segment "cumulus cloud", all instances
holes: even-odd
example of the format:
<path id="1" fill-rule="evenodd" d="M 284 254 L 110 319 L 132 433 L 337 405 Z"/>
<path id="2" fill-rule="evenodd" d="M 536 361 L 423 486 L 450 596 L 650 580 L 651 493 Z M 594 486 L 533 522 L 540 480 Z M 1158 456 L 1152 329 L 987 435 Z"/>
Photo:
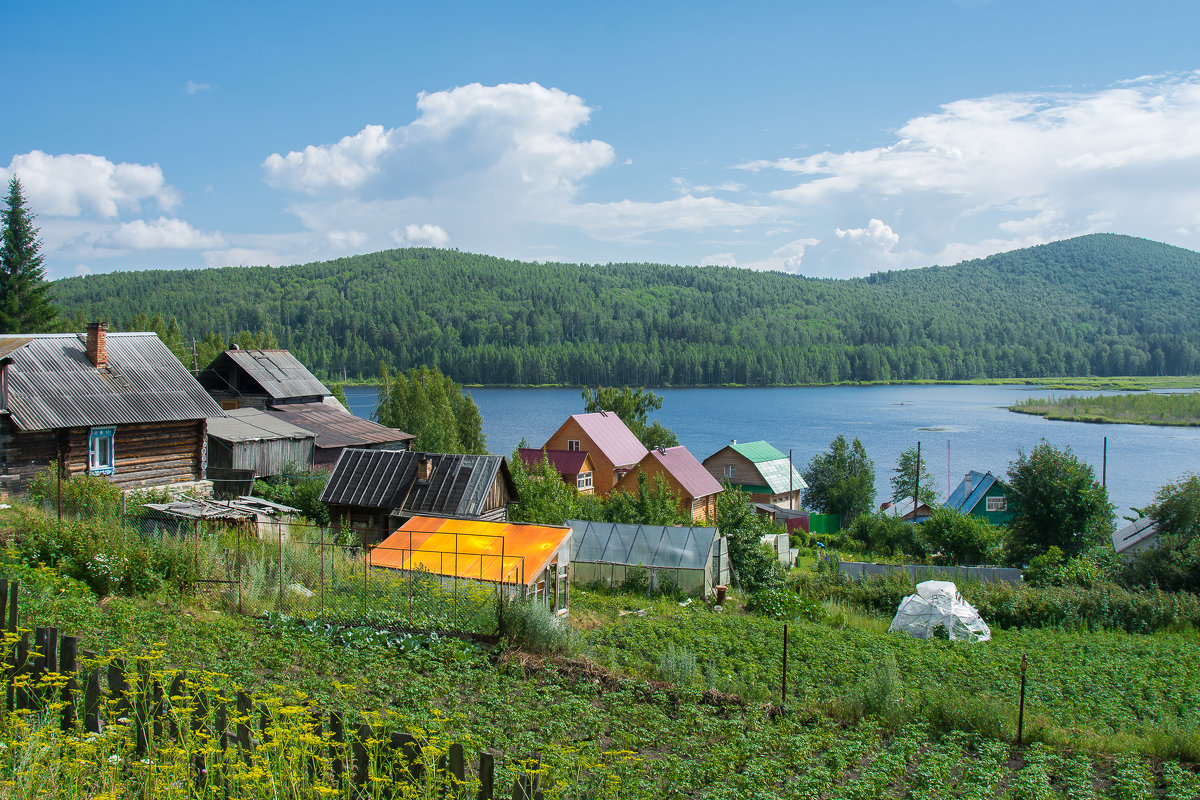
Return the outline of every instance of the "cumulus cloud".
<path id="1" fill-rule="evenodd" d="M 336 248 L 341 249 L 352 249 L 361 247 L 367 240 L 367 235 L 361 231 L 355 230 L 336 230 L 332 231 L 328 231 L 325 235 L 328 242 Z"/>
<path id="2" fill-rule="evenodd" d="M 889 226 L 878 219 L 872 218 L 865 228 L 858 228 L 846 229 L 836 228 L 835 233 L 838 238 L 845 239 L 858 243 L 868 243 L 879 247 L 886 251 L 891 251 L 899 242 L 900 238 Z"/>
<path id="3" fill-rule="evenodd" d="M 50 155 L 38 149 L 28 153 L 15 155 L 7 169 L 0 169 L 0 178 L 7 182 L 14 174 L 18 176 L 31 206 L 41 215 L 75 217 L 90 212 L 105 218 L 115 218 L 121 210 L 138 210 L 143 201 L 154 200 L 162 210 L 169 210 L 179 203 L 178 191 L 166 184 L 161 168 L 156 164 L 149 165 L 124 163 L 115 164 L 102 156 L 87 154 Z"/>
<path id="4" fill-rule="evenodd" d="M 208 83 L 200 83 L 189 80 L 186 85 L 186 92 L 190 95 L 209 90 L 213 87 Z"/>
<path id="5" fill-rule="evenodd" d="M 88 265 L 80 263 L 75 266 L 74 271 L 75 276 L 86 276 L 92 274 L 92 269 Z"/>
<path id="6" fill-rule="evenodd" d="M 206 251 L 201 254 L 207 267 L 235 266 L 260 266 L 283 263 L 278 254 L 271 250 L 240 247 L 232 247 L 227 249 Z"/>
<path id="7" fill-rule="evenodd" d="M 737 266 L 737 262 L 735 256 L 732 252 L 722 252 L 718 253 L 714 253 L 701 259 L 700 266 L 725 266 L 730 267 Z"/>
<path id="8" fill-rule="evenodd" d="M 189 249 L 221 247 L 225 245 L 225 237 L 219 233 L 206 233 L 195 228 L 184 220 L 164 217 L 153 220 L 132 220 L 94 238 L 94 246 L 99 248 L 125 250 Z"/>
<path id="9" fill-rule="evenodd" d="M 315 194 L 319 191 L 334 188 L 346 189 L 358 186 L 379 170 L 378 162 L 389 149 L 392 133 L 379 125 L 368 125 L 359 133 L 346 136 L 333 145 L 308 146 L 302 151 L 293 151 L 284 156 L 272 154 L 263 163 L 267 181 L 271 186 Z"/>
<path id="10" fill-rule="evenodd" d="M 393 230 L 390 235 L 396 243 L 402 246 L 413 246 L 446 247 L 450 241 L 450 236 L 444 229 L 437 225 L 431 224 L 410 224 L 401 229 Z"/>

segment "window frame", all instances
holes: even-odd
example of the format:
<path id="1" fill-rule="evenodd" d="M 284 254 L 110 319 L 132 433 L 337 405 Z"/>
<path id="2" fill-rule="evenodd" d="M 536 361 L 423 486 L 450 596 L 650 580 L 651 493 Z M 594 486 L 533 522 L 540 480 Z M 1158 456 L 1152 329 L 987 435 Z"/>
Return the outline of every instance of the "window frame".
<path id="1" fill-rule="evenodd" d="M 96 475 L 111 475 L 115 473 L 115 425 L 106 427 L 92 427 L 89 432 L 88 455 L 88 473 Z"/>
<path id="2" fill-rule="evenodd" d="M 736 464 L 729 464 L 724 466 L 724 477 L 729 480 L 736 480 Z"/>
<path id="3" fill-rule="evenodd" d="M 578 473 L 576 486 L 577 490 L 594 489 L 594 473 L 591 471 Z"/>
<path id="4" fill-rule="evenodd" d="M 1006 496 L 1001 495 L 999 496 L 993 496 L 985 498 L 985 511 L 991 513 L 1003 512 L 1007 511 L 1007 500 Z"/>
<path id="5" fill-rule="evenodd" d="M 567 439 L 567 450 L 573 452 L 577 452 L 581 449 L 580 444 L 581 444 L 580 440 L 576 439 Z"/>

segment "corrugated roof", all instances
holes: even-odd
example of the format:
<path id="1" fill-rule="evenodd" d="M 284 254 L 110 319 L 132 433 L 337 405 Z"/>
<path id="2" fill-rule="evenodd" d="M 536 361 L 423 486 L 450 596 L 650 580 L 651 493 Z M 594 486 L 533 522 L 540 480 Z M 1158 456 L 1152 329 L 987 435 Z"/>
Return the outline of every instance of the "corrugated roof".
<path id="1" fill-rule="evenodd" d="M 573 520 L 566 520 L 572 530 L 571 557 L 572 562 L 608 563 L 644 566 L 650 568 L 704 569 L 707 565 L 713 544 L 720 532 L 714 527 L 656 526 Z"/>
<path id="2" fill-rule="evenodd" d="M 249 408 L 242 408 L 226 411 L 226 418 L 213 418 L 208 421 L 208 435 L 231 443 L 285 439 L 305 440 L 314 438 L 315 434 L 309 431 L 257 409 Z"/>
<path id="3" fill-rule="evenodd" d="M 967 475 L 954 490 L 945 503 L 947 507 L 965 514 L 970 513 L 983 498 L 986 493 L 998 479 L 989 472 L 982 473 L 972 470 Z M 968 491 L 968 479 L 970 484 L 970 491 Z"/>
<path id="4" fill-rule="evenodd" d="M 498 476 L 506 482 L 511 496 L 517 494 L 505 459 L 498 455 L 473 455 L 422 453 L 413 451 L 390 451 L 347 448 L 341 454 L 320 497 L 323 502 L 348 506 L 393 510 L 403 514 L 431 513 L 470 517 L 482 514 L 490 491 Z M 430 462 L 431 474 L 427 481 L 417 480 L 418 465 L 422 457 Z"/>
<path id="5" fill-rule="evenodd" d="M 527 469 L 538 469 L 544 456 L 555 470 L 561 474 L 576 475 L 583 469 L 587 456 L 588 451 L 582 450 L 577 451 L 563 450 L 544 450 L 533 448 L 519 448 L 518 454 Z"/>
<path id="6" fill-rule="evenodd" d="M 683 445 L 649 451 L 648 457 L 657 461 L 684 489 L 693 499 L 721 492 L 723 487 Z"/>
<path id="7" fill-rule="evenodd" d="M 261 498 L 247 495 L 228 501 L 219 501 L 202 498 L 175 501 L 163 504 L 147 503 L 143 505 L 166 516 L 198 519 L 212 519 L 235 520 L 254 519 L 258 521 L 267 521 L 301 513 L 298 509 L 274 503 Z"/>
<path id="8" fill-rule="evenodd" d="M 287 350 L 280 349 L 266 350 L 246 350 L 239 349 L 225 351 L 219 355 L 202 372 L 199 378 L 202 384 L 211 389 L 224 389 L 228 388 L 221 373 L 224 368 L 223 361 L 231 361 L 262 388 L 264 393 L 277 400 L 305 397 L 331 395 L 330 390 Z"/>
<path id="9" fill-rule="evenodd" d="M 1157 534 L 1157 523 L 1149 517 L 1142 517 L 1128 525 L 1121 528 L 1113 534 L 1112 539 L 1114 548 L 1118 554 L 1123 552 L 1136 545 L 1145 539 Z"/>
<path id="10" fill-rule="evenodd" d="M 648 451 L 615 412 L 596 412 L 594 413 L 576 414 L 571 417 L 578 423 L 596 448 L 603 452 L 608 459 L 616 466 L 631 466 L 639 462 Z"/>
<path id="11" fill-rule="evenodd" d="M 316 434 L 316 448 L 360 447 L 366 445 L 408 441 L 415 437 L 411 434 L 366 420 L 320 402 L 310 402 L 268 407 L 265 412 L 274 417 Z"/>
<path id="12" fill-rule="evenodd" d="M 16 337 L 0 335 L 0 347 L 5 347 L 12 362 L 8 368 L 9 386 L 9 409 L 17 426 L 25 431 L 200 419 L 225 416 L 223 412 L 154 333 L 108 333 L 106 339 L 108 367 L 98 370 L 87 357 L 85 342 L 76 334 L 50 334 Z"/>
<path id="13" fill-rule="evenodd" d="M 773 494 L 786 493 L 790 490 L 802 490 L 807 488 L 807 484 L 799 472 L 793 465 L 789 465 L 789 460 L 785 457 L 779 460 L 759 462 L 756 467 L 771 489 Z M 789 469 L 791 476 L 791 481 L 789 485 Z"/>
<path id="14" fill-rule="evenodd" d="M 781 459 L 786 459 L 786 455 L 765 441 L 756 441 L 741 443 L 731 443 L 729 447 L 754 463 L 774 461 Z"/>
<path id="15" fill-rule="evenodd" d="M 370 551 L 370 565 L 398 569 L 426 570 L 435 574 L 494 582 L 531 584 L 566 544 L 572 533 L 571 528 L 521 523 L 508 523 L 415 516 Z"/>

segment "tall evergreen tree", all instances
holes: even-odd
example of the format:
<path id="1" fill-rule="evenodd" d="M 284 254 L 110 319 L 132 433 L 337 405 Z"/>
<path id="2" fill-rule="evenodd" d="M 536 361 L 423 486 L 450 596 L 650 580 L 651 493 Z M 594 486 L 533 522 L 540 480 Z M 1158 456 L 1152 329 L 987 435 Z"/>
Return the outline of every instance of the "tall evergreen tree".
<path id="1" fill-rule="evenodd" d="M 2 241 L 0 245 L 0 332 L 25 333 L 45 332 L 51 328 L 57 316 L 57 311 L 48 298 L 43 264 L 44 258 L 40 253 L 41 242 L 37 237 L 38 229 L 33 226 L 35 216 L 29 210 L 18 178 L 14 175 L 10 180 L 5 209 L 2 214 Z"/>

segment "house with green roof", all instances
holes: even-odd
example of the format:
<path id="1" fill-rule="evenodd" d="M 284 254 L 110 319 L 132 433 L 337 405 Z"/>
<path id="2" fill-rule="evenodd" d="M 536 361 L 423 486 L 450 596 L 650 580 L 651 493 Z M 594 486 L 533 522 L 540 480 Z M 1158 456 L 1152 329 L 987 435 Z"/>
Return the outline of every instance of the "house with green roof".
<path id="1" fill-rule="evenodd" d="M 789 509 L 799 509 L 801 493 L 808 486 L 787 456 L 765 441 L 741 443 L 734 441 L 702 461 L 704 467 L 717 479 L 749 493 L 753 502 L 767 503 Z"/>

